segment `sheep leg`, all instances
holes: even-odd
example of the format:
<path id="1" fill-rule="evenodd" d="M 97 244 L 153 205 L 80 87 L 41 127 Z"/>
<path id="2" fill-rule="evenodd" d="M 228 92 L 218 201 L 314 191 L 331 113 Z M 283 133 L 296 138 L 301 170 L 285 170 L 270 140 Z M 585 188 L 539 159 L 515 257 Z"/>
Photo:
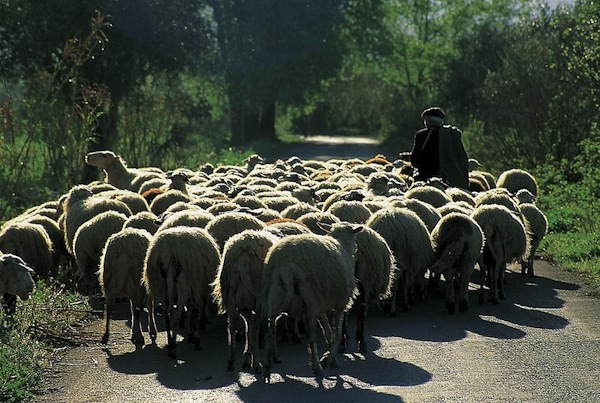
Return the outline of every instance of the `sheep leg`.
<path id="1" fill-rule="evenodd" d="M 337 359 L 337 350 L 338 352 L 341 336 L 341 327 L 343 319 L 344 311 L 337 309 L 332 313 L 332 337 L 328 339 L 329 345 L 329 351 L 325 353 L 321 360 L 321 364 L 325 367 L 332 367 L 337 368 L 339 365 Z"/>
<path id="2" fill-rule="evenodd" d="M 251 313 L 250 320 L 248 326 L 247 338 L 249 341 L 251 351 L 250 355 L 251 359 L 251 366 L 252 370 L 256 373 L 260 373 L 262 369 L 262 365 L 259 359 L 259 343 L 260 319 L 256 314 L 252 315 Z"/>
<path id="3" fill-rule="evenodd" d="M 504 300 L 505 298 L 505 275 L 507 268 L 506 269 L 506 264 L 501 264 L 499 269 L 498 276 L 498 295 L 500 300 Z"/>
<path id="4" fill-rule="evenodd" d="M 233 372 L 235 368 L 235 339 L 236 327 L 235 323 L 237 318 L 237 311 L 233 311 L 228 309 L 227 314 L 227 323 L 228 345 L 228 353 L 227 372 Z"/>
<path id="5" fill-rule="evenodd" d="M 179 323 L 179 316 L 176 310 L 171 306 L 167 306 L 164 312 L 165 323 L 167 335 L 167 351 L 170 358 L 176 359 L 176 334 L 177 332 L 176 327 L 172 326 Z"/>
<path id="6" fill-rule="evenodd" d="M 308 345 L 309 358 L 310 360 L 309 364 L 311 366 L 313 373 L 316 377 L 323 377 L 323 368 L 320 361 L 319 361 L 316 341 L 316 337 L 317 319 L 312 316 L 307 317 Z M 323 326 L 323 322 L 321 325 Z"/>
<path id="7" fill-rule="evenodd" d="M 244 340 L 243 361 L 243 369 L 252 369 L 252 359 L 251 342 L 250 338 L 253 331 L 252 328 L 252 312 L 242 312 L 240 316 L 241 316 L 244 327 Z"/>
<path id="8" fill-rule="evenodd" d="M 470 276 L 467 274 L 471 272 L 466 273 L 459 270 L 460 275 L 459 290 L 459 303 L 458 308 L 459 312 L 464 312 L 468 311 L 468 291 L 470 279 Z"/>
<path id="9" fill-rule="evenodd" d="M 399 287 L 401 291 L 401 310 L 404 312 L 408 312 L 410 308 L 409 307 L 409 291 L 410 287 L 409 280 L 409 275 L 407 271 L 403 271 L 402 276 L 402 282 L 401 287 Z"/>
<path id="10" fill-rule="evenodd" d="M 537 247 L 538 246 L 532 246 L 527 260 L 527 275 L 530 277 L 534 277 L 534 266 L 535 254 Z"/>
<path id="11" fill-rule="evenodd" d="M 449 268 L 444 274 L 445 279 L 446 283 L 446 307 L 450 315 L 456 313 L 455 300 L 455 277 L 456 273 L 454 268 Z"/>
<path id="12" fill-rule="evenodd" d="M 490 281 L 491 281 L 490 286 L 490 299 L 492 303 L 497 304 L 499 303 L 499 286 L 498 282 L 499 276 L 499 272 L 502 268 L 502 264 L 495 263 L 489 273 Z"/>
<path id="13" fill-rule="evenodd" d="M 111 296 L 106 296 L 105 303 L 105 331 L 103 336 L 101 340 L 102 344 L 107 344 L 109 337 L 109 332 L 110 318 L 112 314 L 112 305 L 114 298 L 110 297 Z"/>
<path id="14" fill-rule="evenodd" d="M 276 316 L 271 316 L 268 320 L 268 324 L 266 338 L 266 360 L 263 369 L 263 379 L 265 383 L 270 383 L 271 369 L 272 364 L 274 360 L 275 350 L 276 326 Z"/>
<path id="15" fill-rule="evenodd" d="M 146 301 L 146 307 L 148 311 L 148 323 L 149 335 L 153 344 L 156 342 L 157 334 L 157 330 L 155 320 L 154 309 L 154 305 L 153 301 L 149 298 L 147 298 Z"/>
<path id="16" fill-rule="evenodd" d="M 8 315 L 14 315 L 16 311 L 16 301 L 17 296 L 15 294 L 5 293 L 3 296 L 4 303 L 3 304 L 5 313 Z"/>
<path id="17" fill-rule="evenodd" d="M 130 307 L 132 318 L 132 328 L 131 341 L 135 344 L 144 344 L 144 338 L 141 329 L 140 317 L 141 307 L 136 303 L 132 300 L 130 300 Z"/>
<path id="18" fill-rule="evenodd" d="M 366 336 L 365 337 L 366 330 L 366 319 L 367 315 L 368 305 L 365 299 L 364 290 L 359 287 L 359 294 L 355 302 L 357 317 L 356 337 L 358 349 L 361 353 L 367 353 Z M 346 317 L 347 313 L 343 316 Z M 341 342 L 344 342 L 343 338 Z M 346 347 L 347 345 L 347 339 L 346 342 Z"/>
<path id="19" fill-rule="evenodd" d="M 200 335 L 201 329 L 203 329 L 202 322 L 203 324 L 204 306 L 199 306 L 194 303 L 189 312 L 188 342 L 194 344 L 194 350 L 201 350 Z"/>
<path id="20" fill-rule="evenodd" d="M 348 331 L 347 327 L 348 317 L 348 313 L 347 311 L 344 315 L 342 322 L 342 333 L 340 345 L 340 352 L 344 352 L 347 350 L 349 342 Z"/>

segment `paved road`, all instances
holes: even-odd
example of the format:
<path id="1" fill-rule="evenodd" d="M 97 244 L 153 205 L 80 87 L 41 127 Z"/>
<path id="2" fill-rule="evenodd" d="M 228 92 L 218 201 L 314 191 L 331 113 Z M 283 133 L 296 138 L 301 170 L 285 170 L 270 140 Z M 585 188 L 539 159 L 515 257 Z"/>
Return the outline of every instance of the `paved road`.
<path id="1" fill-rule="evenodd" d="M 225 322 L 222 317 L 213 317 L 203 336 L 203 351 L 193 351 L 190 345 L 182 344 L 178 347 L 180 360 L 172 361 L 166 356 L 164 331 L 160 333 L 157 344 L 137 348 L 130 343 L 126 304 L 121 304 L 121 317 L 114 322 L 112 336 L 107 348 L 99 344 L 103 328 L 99 320 L 86 329 L 91 341 L 87 346 L 64 351 L 49 375 L 47 389 L 37 400 L 41 402 L 182 402 L 187 401 L 236 402 L 241 401 L 330 402 L 600 402 L 600 301 L 576 274 L 567 272 L 539 260 L 536 269 L 539 276 L 532 280 L 512 271 L 507 276 L 507 299 L 499 305 L 478 305 L 475 289 L 470 294 L 471 307 L 468 313 L 450 315 L 445 312 L 442 294 L 432 295 L 428 300 L 415 304 L 410 312 L 391 318 L 376 310 L 371 310 L 367 325 L 369 353 L 362 355 L 351 349 L 343 357 L 340 368 L 326 370 L 323 381 L 316 381 L 310 371 L 305 345 L 281 344 L 280 349 L 284 362 L 273 367 L 273 384 L 266 385 L 252 373 L 227 374 L 226 369 L 226 341 Z M 391 160 L 396 158 L 371 140 L 314 138 L 287 151 L 280 158 L 296 155 L 302 158 L 368 158 L 381 152 Z"/>
<path id="2" fill-rule="evenodd" d="M 267 385 L 252 373 L 227 374 L 225 370 L 226 333 L 224 318 L 214 317 L 203 336 L 203 351 L 194 351 L 190 345 L 179 344 L 180 360 L 172 361 L 166 356 L 164 333 L 160 335 L 157 344 L 136 349 L 129 341 L 125 304 L 121 305 L 122 317 L 115 322 L 113 335 L 107 348 L 95 343 L 66 352 L 55 365 L 54 377 L 48 382 L 49 391 L 37 399 L 42 402 L 118 402 L 209 401 L 213 402 L 260 401 L 312 402 L 317 401 L 354 402 L 600 402 L 600 302 L 575 274 L 566 272 L 545 262 L 537 261 L 538 278 L 529 279 L 515 272 L 508 273 L 507 299 L 499 305 L 478 305 L 475 289 L 470 295 L 471 307 L 468 313 L 449 315 L 443 309 L 442 294 L 432 295 L 428 300 L 415 304 L 410 312 L 391 318 L 373 309 L 368 322 L 370 352 L 363 356 L 351 349 L 343 357 L 340 368 L 326 370 L 325 377 L 320 383 L 311 376 L 305 345 L 281 344 L 281 354 L 284 362 L 274 367 L 274 384 Z M 98 341 L 102 334 L 99 320 L 88 329 Z"/>

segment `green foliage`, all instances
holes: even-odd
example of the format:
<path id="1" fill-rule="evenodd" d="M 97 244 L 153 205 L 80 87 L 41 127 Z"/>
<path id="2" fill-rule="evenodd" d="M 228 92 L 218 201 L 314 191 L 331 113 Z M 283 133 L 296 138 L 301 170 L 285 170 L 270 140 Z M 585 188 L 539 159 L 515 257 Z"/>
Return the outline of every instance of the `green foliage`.
<path id="1" fill-rule="evenodd" d="M 39 282 L 30 300 L 18 305 L 16 315 L 9 317 L 0 309 L 0 401 L 7 402 L 18 402 L 30 399 L 42 380 L 42 371 L 48 367 L 51 356 L 49 352 L 53 348 L 77 343 L 72 333 L 74 328 L 83 324 L 88 319 L 90 307 L 86 299 L 77 294 L 69 292 L 62 285 Z"/>
<path id="2" fill-rule="evenodd" d="M 539 249 L 541 254 L 559 263 L 562 267 L 579 271 L 589 275 L 590 282 L 600 291 L 600 140 L 600 130 L 594 125 L 590 138 L 580 142 L 582 153 L 570 161 L 550 161 L 534 171 L 542 193 L 537 203 L 547 216 L 549 224 L 549 230 Z"/>

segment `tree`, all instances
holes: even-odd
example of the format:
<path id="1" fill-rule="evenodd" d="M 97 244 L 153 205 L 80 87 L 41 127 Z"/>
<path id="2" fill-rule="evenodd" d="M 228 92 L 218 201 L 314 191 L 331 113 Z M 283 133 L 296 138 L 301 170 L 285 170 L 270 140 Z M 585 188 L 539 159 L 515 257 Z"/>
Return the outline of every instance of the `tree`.
<path id="1" fill-rule="evenodd" d="M 232 144 L 237 145 L 246 144 L 259 137 L 274 139 L 275 105 L 296 105 L 305 103 L 308 98 L 320 90 L 323 81 L 338 74 L 348 45 L 343 39 L 350 39 L 344 30 L 347 16 L 368 4 L 380 7 L 380 1 L 364 1 L 351 2 L 340 0 L 284 0 L 245 1 L 241 0 L 212 1 L 218 34 L 222 68 L 224 72 L 230 104 L 232 128 Z M 367 36 L 369 32 L 362 32 L 363 37 Z"/>

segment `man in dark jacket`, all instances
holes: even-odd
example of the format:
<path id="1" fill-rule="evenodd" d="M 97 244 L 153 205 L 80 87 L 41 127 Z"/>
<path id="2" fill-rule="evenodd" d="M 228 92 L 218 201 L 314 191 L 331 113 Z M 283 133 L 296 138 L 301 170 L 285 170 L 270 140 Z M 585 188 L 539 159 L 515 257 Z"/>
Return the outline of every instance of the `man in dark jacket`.
<path id="1" fill-rule="evenodd" d="M 423 111 L 421 115 L 424 121 L 425 128 L 420 130 L 415 134 L 413 147 L 411 153 L 411 164 L 416 170 L 415 181 L 425 181 L 430 178 L 435 177 L 440 178 L 450 186 L 467 189 L 469 184 L 468 175 L 468 158 L 461 139 L 462 133 L 459 129 L 453 126 L 442 124 L 445 115 L 442 109 L 438 107 L 431 107 Z"/>

